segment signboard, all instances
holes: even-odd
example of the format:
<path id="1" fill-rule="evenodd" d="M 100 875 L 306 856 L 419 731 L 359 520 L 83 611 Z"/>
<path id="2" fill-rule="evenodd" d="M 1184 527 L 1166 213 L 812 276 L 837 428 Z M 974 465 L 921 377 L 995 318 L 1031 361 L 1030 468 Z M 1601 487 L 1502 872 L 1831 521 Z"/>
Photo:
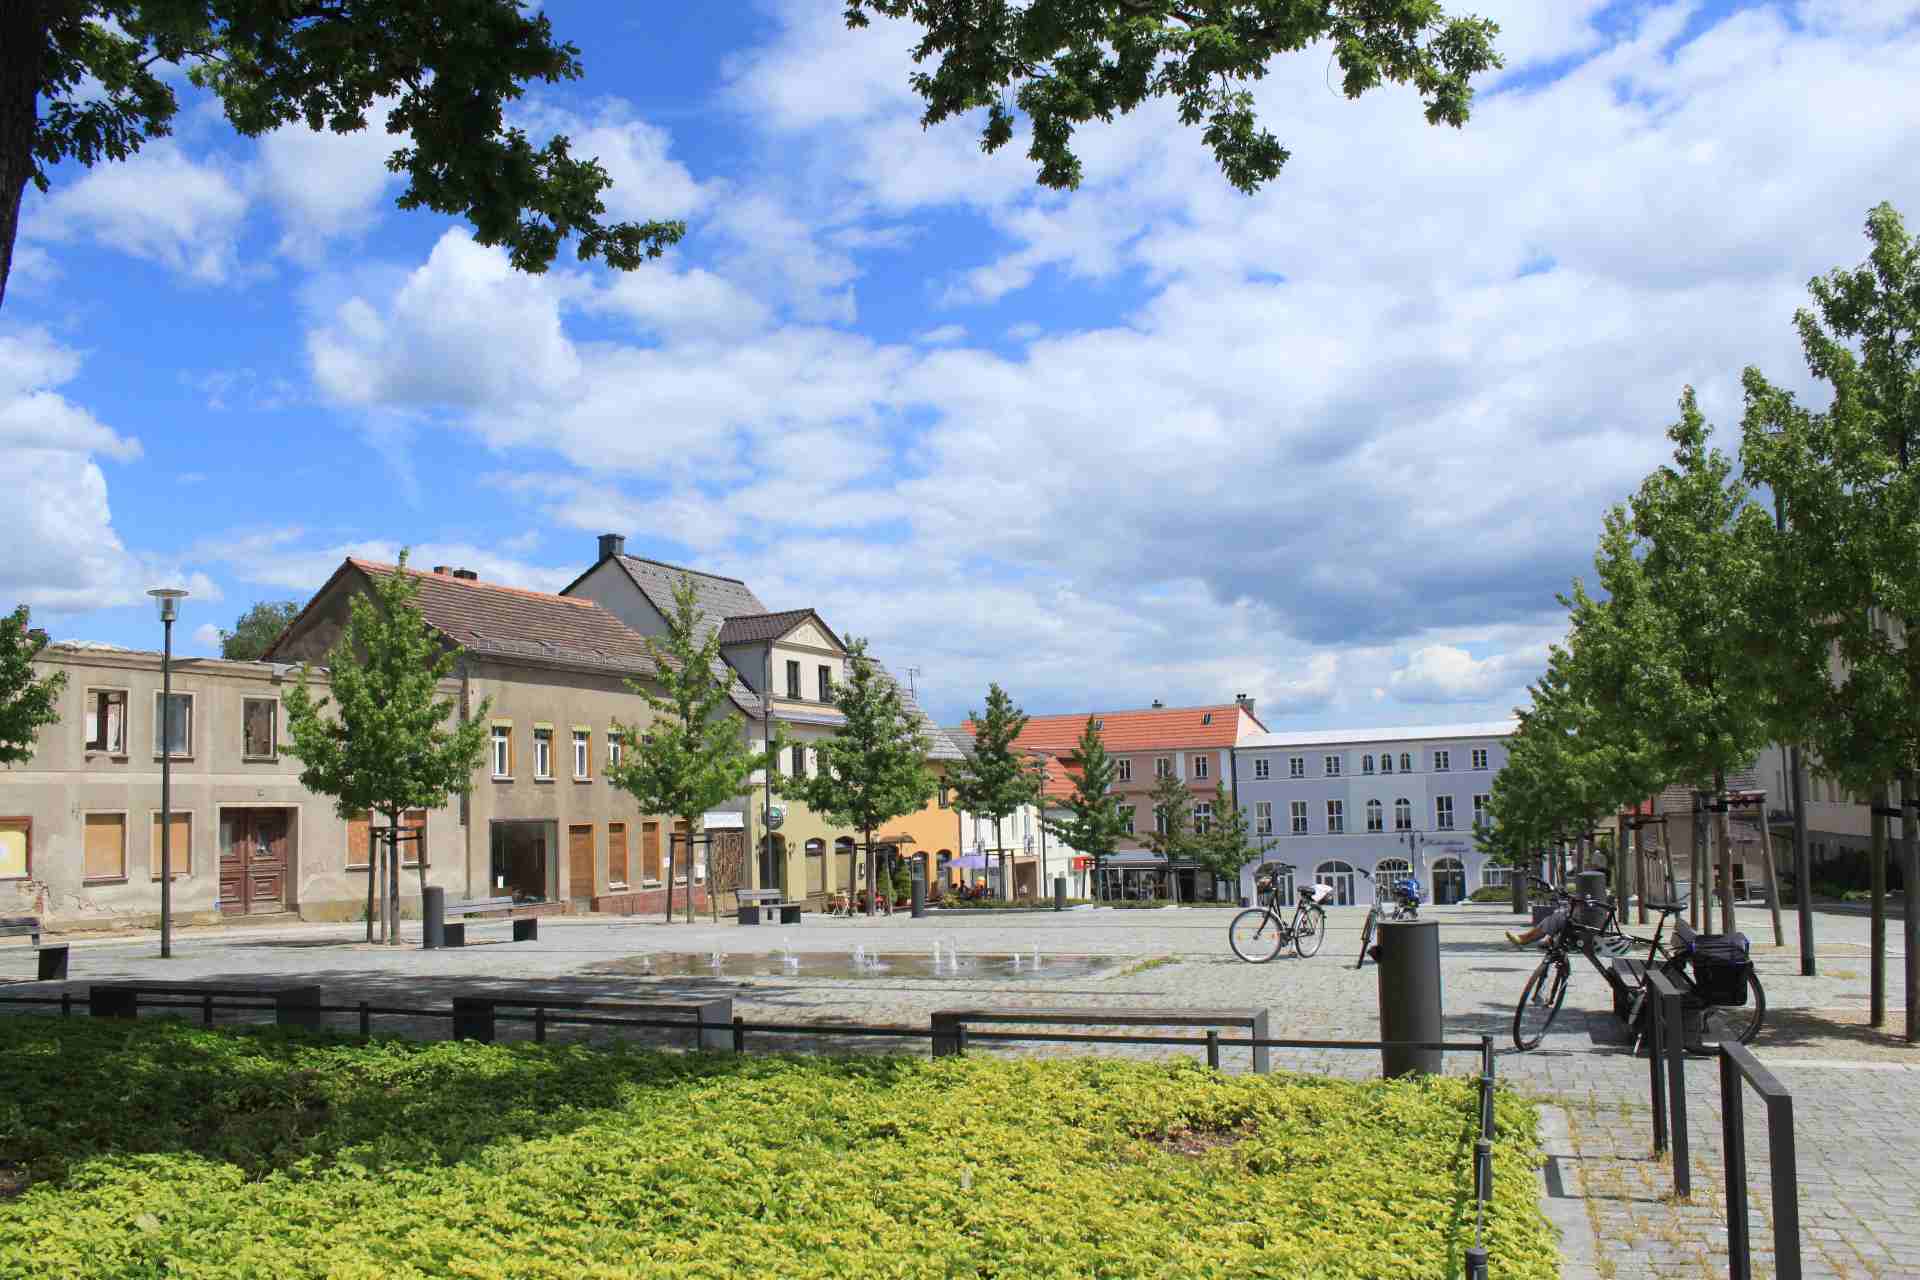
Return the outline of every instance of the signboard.
<path id="1" fill-rule="evenodd" d="M 744 813 L 712 811 L 702 814 L 702 826 L 708 830 L 744 830 L 745 824 Z"/>
<path id="2" fill-rule="evenodd" d="M 785 810 L 783 805 L 774 804 L 767 807 L 765 811 L 766 823 L 769 830 L 777 830 L 784 824 Z"/>

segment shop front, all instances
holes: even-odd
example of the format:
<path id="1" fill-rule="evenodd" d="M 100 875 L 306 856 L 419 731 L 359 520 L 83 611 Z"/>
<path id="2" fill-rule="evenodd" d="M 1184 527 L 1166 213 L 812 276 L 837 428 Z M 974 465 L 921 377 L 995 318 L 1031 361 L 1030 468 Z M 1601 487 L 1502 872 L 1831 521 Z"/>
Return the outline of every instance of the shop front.
<path id="1" fill-rule="evenodd" d="M 559 893 L 558 822 L 549 820 L 502 820 L 490 823 L 490 867 L 488 893 L 492 896 L 511 896 L 518 902 L 556 901 Z"/>

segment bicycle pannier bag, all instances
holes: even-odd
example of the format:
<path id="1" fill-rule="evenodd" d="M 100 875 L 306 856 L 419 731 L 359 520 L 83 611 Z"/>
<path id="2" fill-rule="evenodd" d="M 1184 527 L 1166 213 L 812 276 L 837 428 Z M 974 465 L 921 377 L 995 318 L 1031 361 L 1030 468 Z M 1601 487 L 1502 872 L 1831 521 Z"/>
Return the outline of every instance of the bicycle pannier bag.
<path id="1" fill-rule="evenodd" d="M 1728 935 L 1696 935 L 1690 954 L 1696 989 L 1701 997 L 1710 1003 L 1722 1006 L 1744 1006 L 1748 997 L 1748 977 L 1751 971 L 1749 939 L 1742 933 Z"/>

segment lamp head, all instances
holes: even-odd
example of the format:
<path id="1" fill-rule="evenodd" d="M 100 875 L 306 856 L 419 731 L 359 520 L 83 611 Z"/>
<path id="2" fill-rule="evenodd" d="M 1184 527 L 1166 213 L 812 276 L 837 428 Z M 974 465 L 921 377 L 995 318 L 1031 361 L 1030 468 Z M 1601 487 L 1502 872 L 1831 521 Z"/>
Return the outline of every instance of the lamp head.
<path id="1" fill-rule="evenodd" d="M 172 622 L 178 617 L 178 601 L 189 594 L 186 590 L 175 588 L 153 588 L 146 593 L 156 599 L 160 619 L 164 622 Z"/>

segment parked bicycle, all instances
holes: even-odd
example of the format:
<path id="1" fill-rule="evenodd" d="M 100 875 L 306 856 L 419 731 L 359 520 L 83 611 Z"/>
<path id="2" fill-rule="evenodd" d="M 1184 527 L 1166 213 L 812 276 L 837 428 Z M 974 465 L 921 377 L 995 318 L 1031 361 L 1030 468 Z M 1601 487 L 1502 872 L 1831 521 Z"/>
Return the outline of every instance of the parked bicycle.
<path id="1" fill-rule="evenodd" d="M 1354 968 L 1361 968 L 1368 958 L 1378 959 L 1373 943 L 1377 925 L 1382 918 L 1398 921 L 1417 919 L 1422 896 L 1418 880 L 1408 875 L 1389 882 L 1375 881 L 1373 876 L 1363 869 L 1356 868 L 1358 874 L 1374 884 L 1375 898 L 1363 925 L 1360 949 Z"/>
<path id="2" fill-rule="evenodd" d="M 1667 919 L 1686 909 L 1684 903 L 1647 902 L 1648 909 L 1660 913 L 1653 938 L 1638 938 L 1621 930 L 1612 900 L 1572 894 L 1534 878 L 1534 885 L 1550 894 L 1556 907 L 1543 935 L 1546 952 L 1523 989 L 1513 1020 L 1513 1042 L 1522 1052 L 1537 1047 L 1561 1011 L 1571 974 L 1570 956 L 1578 950 L 1615 992 L 1615 1014 L 1636 1025 L 1645 1005 L 1645 972 L 1656 968 L 1684 993 L 1689 1023 L 1698 1023 L 1699 1038 L 1687 1046 L 1690 1051 L 1713 1052 L 1722 1043 L 1750 1044 L 1763 1026 L 1765 994 L 1750 960 L 1745 935 L 1701 935 L 1676 919 L 1671 944 L 1664 940 Z M 1627 978 L 1615 971 L 1613 960 L 1629 959 Z M 1632 952 L 1644 949 L 1644 958 L 1633 959 Z"/>
<path id="3" fill-rule="evenodd" d="M 1251 963 L 1264 963 L 1272 960 L 1290 943 L 1300 958 L 1309 958 L 1318 951 L 1326 933 L 1325 904 L 1334 897 L 1332 887 L 1319 884 L 1300 886 L 1292 918 L 1283 917 L 1278 887 L 1280 876 L 1295 871 L 1290 864 L 1264 864 L 1256 873 L 1256 905 L 1236 914 L 1229 926 L 1229 945 L 1239 959 Z"/>

